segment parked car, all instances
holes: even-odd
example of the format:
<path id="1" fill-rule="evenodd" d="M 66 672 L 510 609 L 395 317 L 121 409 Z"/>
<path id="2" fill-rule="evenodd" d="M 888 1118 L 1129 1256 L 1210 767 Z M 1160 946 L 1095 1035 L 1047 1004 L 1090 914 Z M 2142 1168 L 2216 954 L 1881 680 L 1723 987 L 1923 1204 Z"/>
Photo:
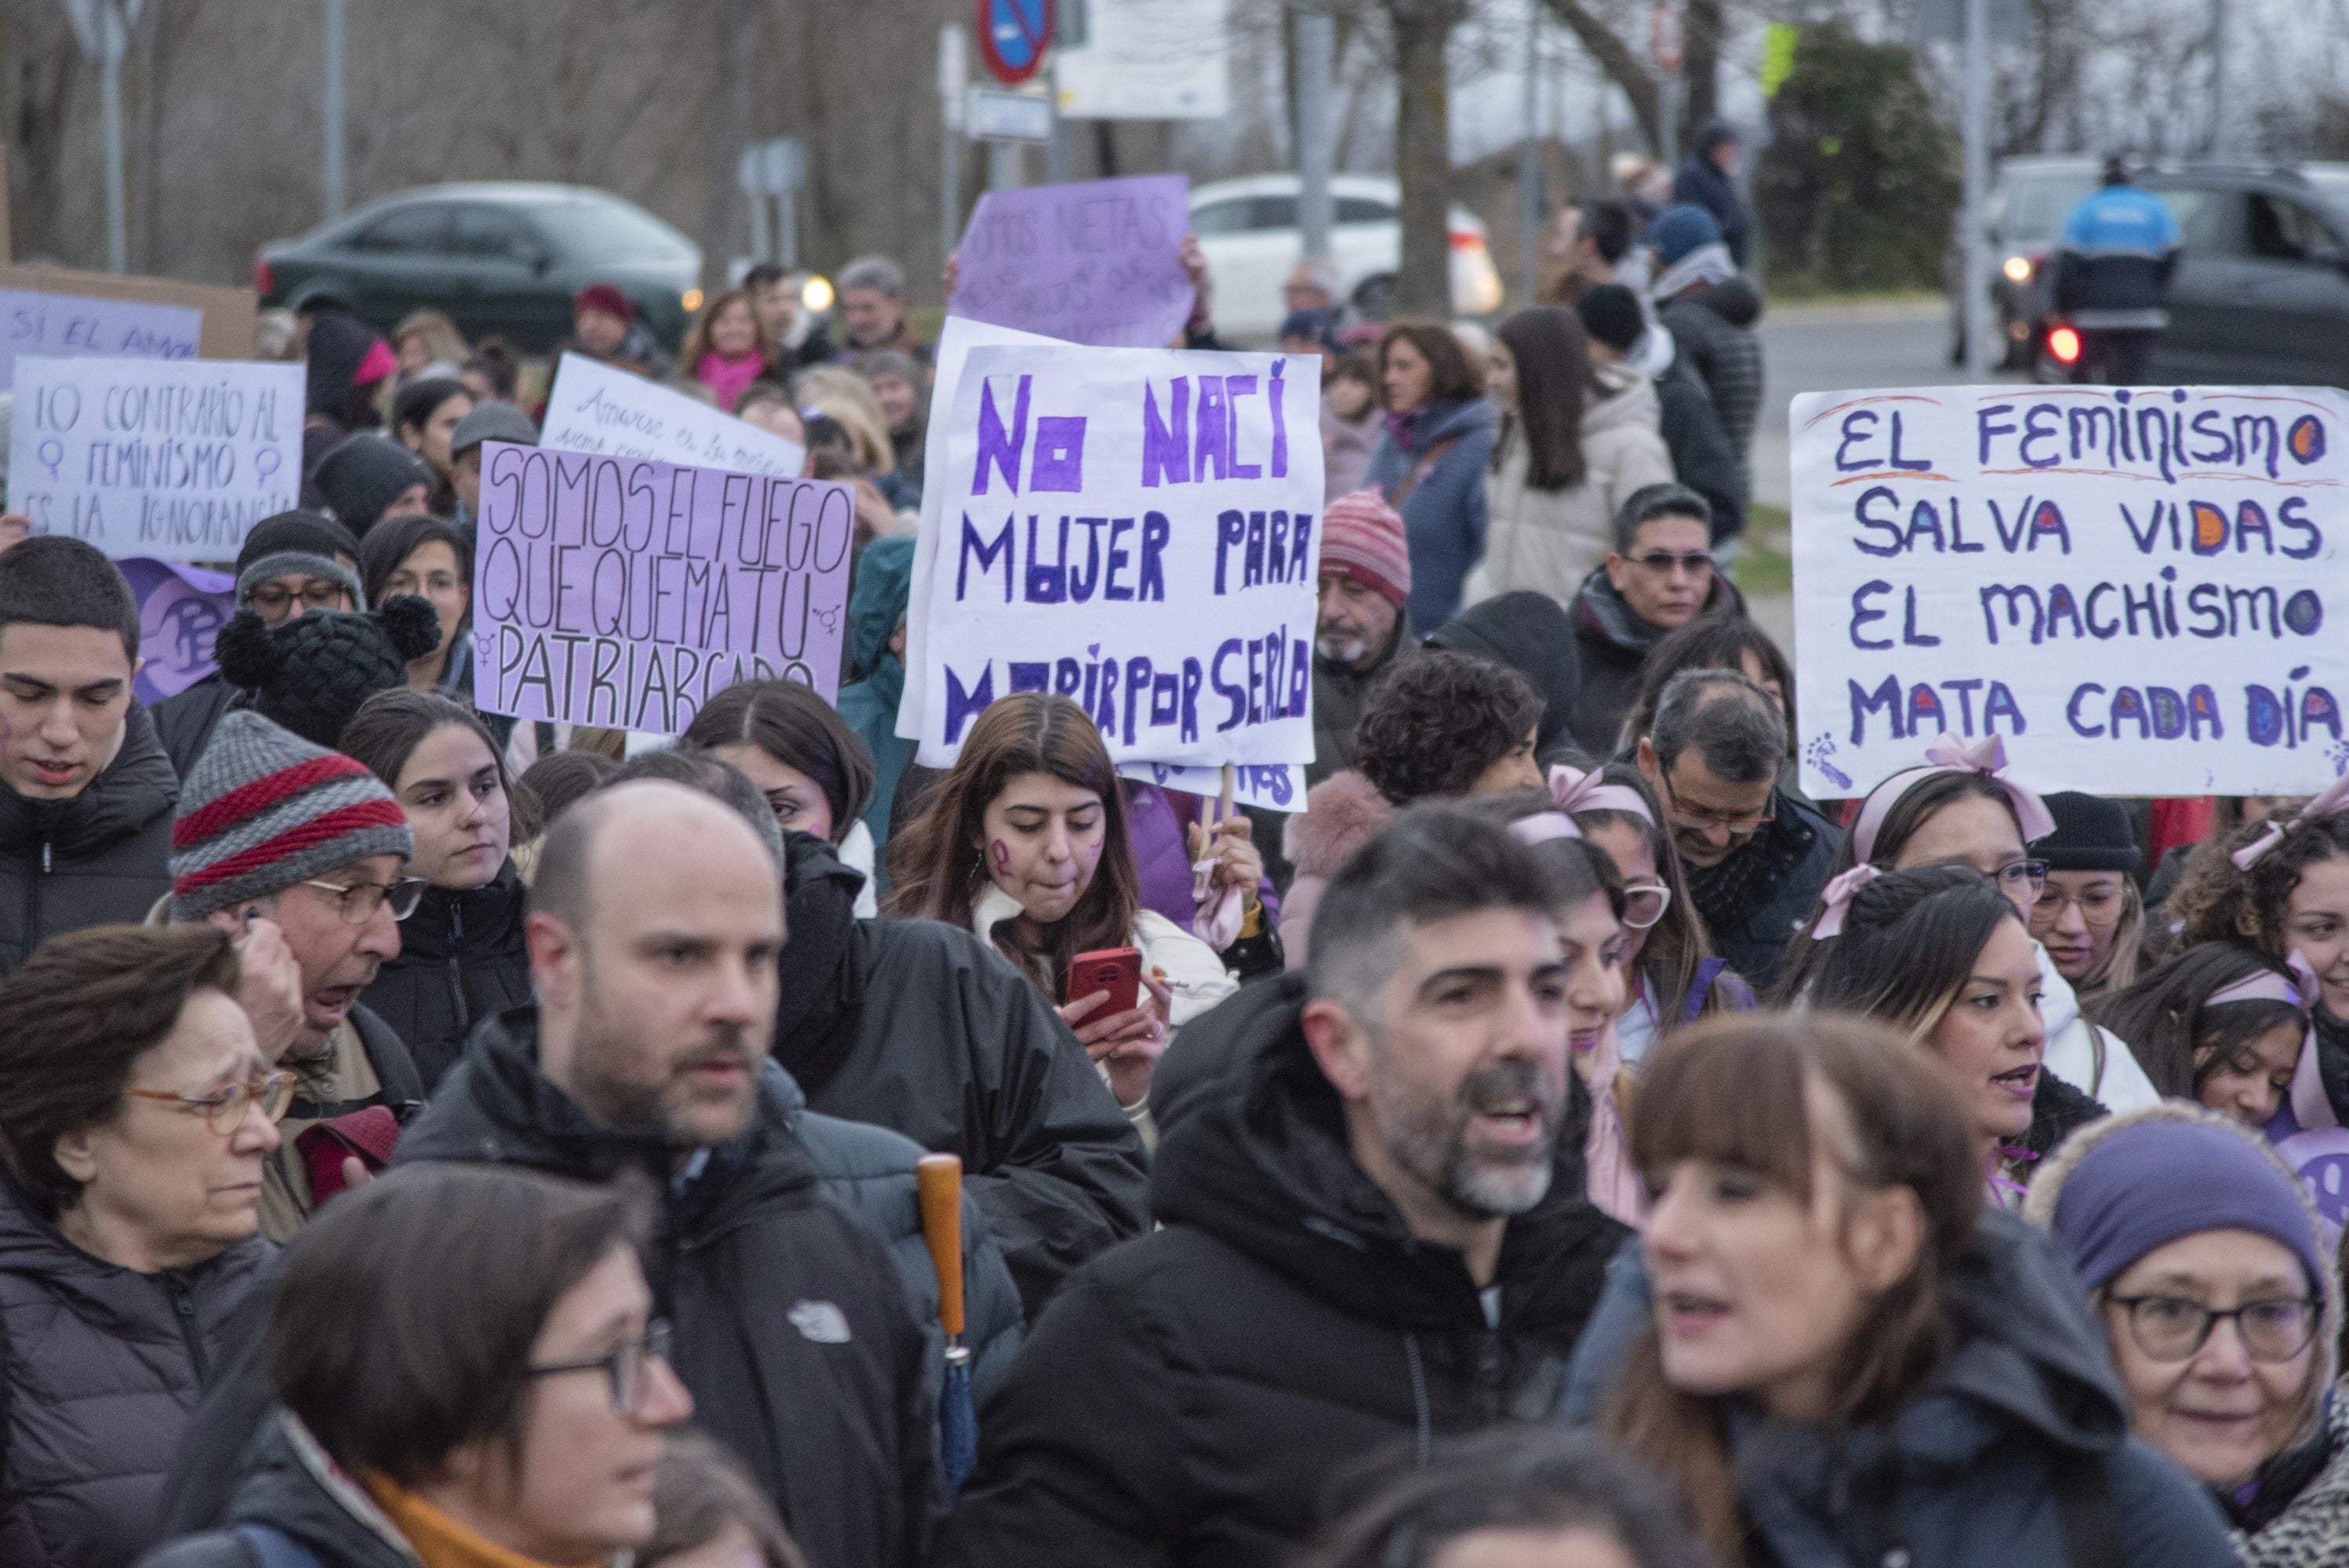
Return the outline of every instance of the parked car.
<path id="1" fill-rule="evenodd" d="M 341 304 L 381 332 L 419 307 L 441 308 L 471 337 L 497 333 L 525 352 L 546 352 L 571 334 L 573 296 L 589 284 L 609 281 L 628 294 L 653 335 L 674 346 L 691 311 L 699 306 L 700 249 L 678 230 L 631 202 L 597 189 L 547 183 L 483 182 L 418 188 L 386 197 L 294 239 L 264 243 L 256 253 L 254 282 L 263 305 L 295 307 L 327 300 Z"/>
<path id="2" fill-rule="evenodd" d="M 2183 232 L 2184 249 L 2167 299 L 2168 324 L 2147 369 L 2148 379 L 2171 382 L 2349 386 L 2349 164 L 2238 165 L 2190 164 L 2150 172 L 2140 181 L 2169 205 Z"/>
<path id="3" fill-rule="evenodd" d="M 1190 201 L 1192 227 L 1211 266 L 1216 325 L 1227 336 L 1268 338 L 1277 334 L 1285 313 L 1281 286 L 1302 253 L 1298 211 L 1299 179 L 1294 173 L 1277 173 L 1215 182 L 1193 188 Z M 1381 321 L 1392 315 L 1401 248 L 1399 181 L 1384 176 L 1340 175 L 1332 178 L 1331 251 L 1343 297 L 1364 317 Z M 1457 204 L 1449 212 L 1450 280 L 1454 315 L 1485 315 L 1500 308 L 1504 286 L 1490 255 L 1485 226 Z"/>
<path id="4" fill-rule="evenodd" d="M 2100 184 L 2100 166 L 2096 160 L 2075 156 L 2017 156 L 2002 162 L 1983 201 L 1982 219 L 1990 253 L 1987 361 L 1994 367 L 2019 368 L 2031 365 L 2039 346 L 2037 336 L 2048 309 L 2054 252 L 2072 209 Z M 1951 364 L 1964 363 L 1961 294 L 1964 259 L 1960 236 L 1954 233 L 1944 261 L 1945 291 L 1951 304 Z"/>

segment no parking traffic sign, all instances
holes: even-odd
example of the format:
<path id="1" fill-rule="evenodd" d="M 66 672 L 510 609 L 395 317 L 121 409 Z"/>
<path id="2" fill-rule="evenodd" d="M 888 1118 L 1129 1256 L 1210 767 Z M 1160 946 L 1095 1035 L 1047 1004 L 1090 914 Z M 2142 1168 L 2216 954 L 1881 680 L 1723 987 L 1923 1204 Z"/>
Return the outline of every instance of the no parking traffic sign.
<path id="1" fill-rule="evenodd" d="M 981 56 L 990 73 L 1007 86 L 1016 86 L 1031 78 L 1040 70 L 1055 30 L 1055 0 L 977 0 L 977 36 Z"/>

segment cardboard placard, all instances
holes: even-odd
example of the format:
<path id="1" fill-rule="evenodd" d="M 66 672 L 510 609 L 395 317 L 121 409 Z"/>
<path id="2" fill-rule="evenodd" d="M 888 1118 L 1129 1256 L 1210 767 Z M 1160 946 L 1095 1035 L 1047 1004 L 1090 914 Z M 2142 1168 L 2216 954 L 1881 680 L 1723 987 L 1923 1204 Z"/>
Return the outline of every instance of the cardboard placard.
<path id="1" fill-rule="evenodd" d="M 59 268 L 0 265 L 0 295 L 13 294 L 59 296 L 90 308 L 108 303 L 198 312 L 194 356 L 208 359 L 250 359 L 254 356 L 256 297 L 251 289 L 181 283 L 171 280 Z M 14 384 L 9 364 L 18 354 L 133 353 L 122 347 L 87 347 L 74 341 L 69 324 L 76 319 L 75 305 L 69 302 L 43 326 L 41 336 L 24 337 L 25 325 L 0 317 L 0 391 Z M 185 357 L 177 354 L 150 353 L 149 357 Z"/>

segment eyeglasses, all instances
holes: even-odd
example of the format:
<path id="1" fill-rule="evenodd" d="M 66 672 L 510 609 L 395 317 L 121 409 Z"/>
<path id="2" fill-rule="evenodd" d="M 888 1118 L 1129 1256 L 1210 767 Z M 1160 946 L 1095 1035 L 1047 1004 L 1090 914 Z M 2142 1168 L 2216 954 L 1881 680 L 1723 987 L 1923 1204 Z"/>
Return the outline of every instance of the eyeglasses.
<path id="1" fill-rule="evenodd" d="M 1657 923 L 1669 907 L 1671 889 L 1660 883 L 1629 885 L 1624 888 L 1625 904 L 1621 923 L 1631 929 L 1646 930 Z"/>
<path id="2" fill-rule="evenodd" d="M 602 1356 L 561 1362 L 530 1365 L 525 1370 L 533 1377 L 591 1371 L 604 1372 L 608 1381 L 611 1405 L 617 1414 L 633 1417 L 641 1409 L 647 1388 L 647 1366 L 652 1359 L 669 1360 L 670 1326 L 665 1319 L 649 1320 L 642 1336 L 622 1341 Z"/>
<path id="3" fill-rule="evenodd" d="M 1775 793 L 1771 804 L 1758 813 L 1747 815 L 1732 815 L 1701 808 L 1690 808 L 1681 804 L 1668 777 L 1662 780 L 1663 791 L 1668 806 L 1683 825 L 1699 829 L 1719 827 L 1733 832 L 1750 832 L 1775 820 Z"/>
<path id="4" fill-rule="evenodd" d="M 2158 1295 L 2111 1298 L 2109 1305 L 2126 1310 L 2132 1339 L 2145 1355 L 2159 1362 L 2177 1363 L 2189 1359 L 2205 1346 L 2218 1321 L 2233 1319 L 2248 1357 L 2253 1361 L 2271 1364 L 2290 1361 L 2311 1343 L 2317 1326 L 2319 1303 L 2310 1298 L 2272 1297 L 2244 1303 L 2230 1310 L 2214 1310 L 2190 1299 Z"/>
<path id="5" fill-rule="evenodd" d="M 342 921 L 347 923 L 360 924 L 371 920 L 378 909 L 388 903 L 395 921 L 405 921 L 416 909 L 429 882 L 419 878 L 401 878 L 388 883 L 358 882 L 346 885 L 311 879 L 299 884 L 335 894 Z"/>
<path id="6" fill-rule="evenodd" d="M 192 1095 L 126 1087 L 127 1095 L 202 1111 L 211 1131 L 223 1137 L 233 1133 L 243 1122 L 250 1107 L 258 1104 L 265 1119 L 274 1124 L 282 1119 L 292 1103 L 296 1079 L 291 1072 L 276 1071 L 265 1075 L 256 1082 L 233 1084 L 208 1095 Z"/>
<path id="7" fill-rule="evenodd" d="M 1642 555 L 1628 558 L 1631 563 L 1658 575 L 1664 575 L 1678 571 L 1695 577 L 1709 574 L 1716 565 L 1714 557 L 1707 551 L 1679 553 L 1658 551 Z"/>
<path id="8" fill-rule="evenodd" d="M 2002 890 L 2011 893 L 2026 886 L 2035 890 L 2044 886 L 2050 866 L 2044 860 L 2023 860 L 2003 864 L 1992 873 Z"/>
<path id="9" fill-rule="evenodd" d="M 243 603 L 267 617 L 284 612 L 297 597 L 310 610 L 331 610 L 340 608 L 347 603 L 347 591 L 341 583 L 331 581 L 311 580 L 297 594 L 277 582 L 266 582 L 257 586 L 244 597 Z"/>
<path id="10" fill-rule="evenodd" d="M 2073 892 L 2058 884 L 2046 883 L 2036 897 L 2033 916 L 2049 922 L 2059 918 L 2066 904 L 2076 904 L 2085 923 L 2096 926 L 2114 924 L 2120 919 L 2126 901 L 2124 892 L 2118 886 L 2096 885 Z"/>

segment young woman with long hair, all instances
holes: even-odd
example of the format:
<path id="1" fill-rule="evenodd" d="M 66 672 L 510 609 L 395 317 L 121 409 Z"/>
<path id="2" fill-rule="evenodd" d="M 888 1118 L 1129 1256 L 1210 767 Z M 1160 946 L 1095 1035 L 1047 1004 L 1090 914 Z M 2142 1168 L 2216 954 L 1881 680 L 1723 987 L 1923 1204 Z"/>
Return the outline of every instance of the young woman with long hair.
<path id="1" fill-rule="evenodd" d="M 766 374 L 778 351 L 774 339 L 757 313 L 746 290 L 736 288 L 722 291 L 708 302 L 688 328 L 679 355 L 679 369 L 709 388 L 719 408 L 731 410 L 752 381 Z"/>
<path id="2" fill-rule="evenodd" d="M 2197 944 L 2134 985 L 2091 1000 L 2086 1009 L 2093 1019 L 2130 1039 L 2150 1078 L 2166 1099 L 2194 1101 L 2253 1128 L 2264 1128 L 2290 1096 L 2309 1033 L 2307 1009 L 2314 1004 L 2302 979 L 2244 942 L 2222 941 Z"/>
<path id="3" fill-rule="evenodd" d="M 1984 1207 L 1975 1134 L 1943 1077 L 1881 1026 L 1845 1016 L 1763 1014 L 1709 1020 L 1664 1042 L 1644 1074 L 1631 1150 L 1653 1196 L 1634 1268 L 1619 1268 L 1584 1345 L 1616 1367 L 1598 1415 L 1600 1432 L 1680 1487 L 1715 1559 L 1728 1568 L 1893 1562 L 1920 1568 L 1999 1568 L 2082 1561 L 2075 1543 L 2101 1535 L 2113 1561 L 2139 1568 L 2206 1568 L 2230 1561 L 2223 1527 L 2207 1498 L 2127 1432 L 2127 1410 L 2078 1295 L 2044 1235 Z"/>
<path id="4" fill-rule="evenodd" d="M 1078 705 L 1063 696 L 1031 692 L 999 698 L 972 723 L 955 766 L 933 787 L 920 816 L 894 833 L 888 851 L 893 882 L 888 913 L 943 920 L 973 930 L 1053 1000 L 1132 1119 L 1145 1127 L 1150 1078 L 1174 1031 L 1237 988 L 1214 948 L 1141 903 L 1120 781 L 1097 727 Z M 1083 954 L 1128 947 L 1140 950 L 1144 994 L 1132 1009 L 1103 1014 L 1106 993 L 1065 995 L 1071 960 Z"/>
<path id="5" fill-rule="evenodd" d="M 1363 477 L 1367 487 L 1376 489 L 1404 521 L 1413 574 L 1406 614 L 1411 631 L 1423 637 L 1453 617 L 1461 606 L 1464 580 L 1481 556 L 1486 516 L 1486 467 L 1495 441 L 1495 412 L 1458 338 L 1443 322 L 1402 319 L 1388 325 L 1374 353 L 1385 412 L 1385 431 Z"/>

